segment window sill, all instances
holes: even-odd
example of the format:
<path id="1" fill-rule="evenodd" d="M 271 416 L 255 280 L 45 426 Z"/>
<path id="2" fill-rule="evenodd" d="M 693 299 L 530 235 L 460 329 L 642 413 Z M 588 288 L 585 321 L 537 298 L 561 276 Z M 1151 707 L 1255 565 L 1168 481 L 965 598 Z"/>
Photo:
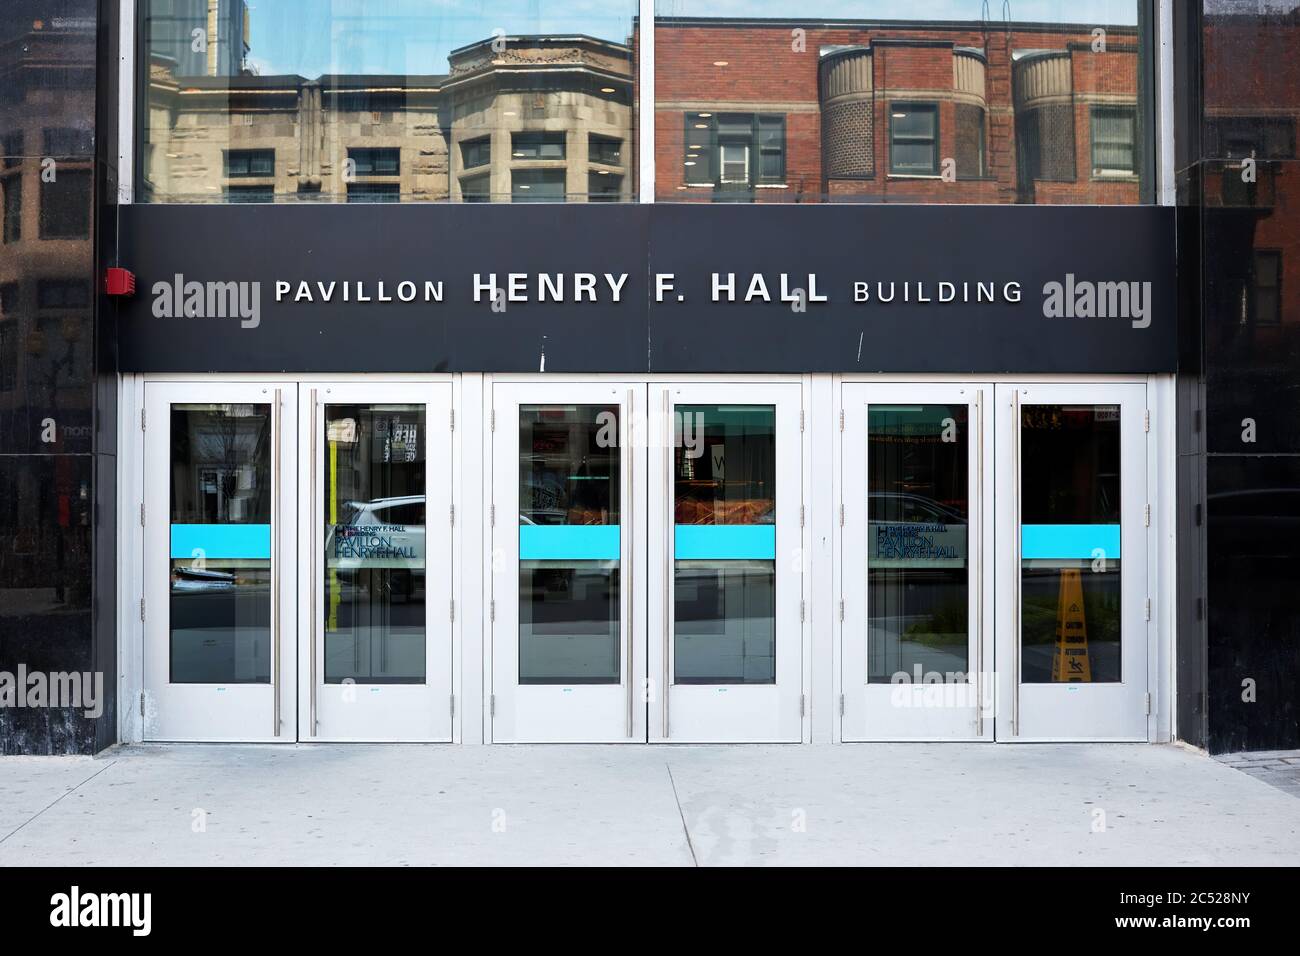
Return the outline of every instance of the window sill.
<path id="1" fill-rule="evenodd" d="M 891 172 L 887 174 L 887 179 L 906 180 L 943 180 L 942 174 L 912 174 Z"/>

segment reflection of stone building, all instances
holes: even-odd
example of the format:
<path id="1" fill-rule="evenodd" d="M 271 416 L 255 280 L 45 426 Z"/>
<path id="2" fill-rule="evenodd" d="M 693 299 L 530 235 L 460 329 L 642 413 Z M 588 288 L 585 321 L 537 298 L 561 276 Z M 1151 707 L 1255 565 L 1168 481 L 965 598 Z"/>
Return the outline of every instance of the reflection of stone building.
<path id="1" fill-rule="evenodd" d="M 630 188 L 631 62 L 628 47 L 586 37 L 506 38 L 498 51 L 490 40 L 451 52 L 449 76 L 271 76 L 179 77 L 168 60 L 155 58 L 151 65 L 149 122 L 142 158 L 145 197 L 162 202 L 263 202 L 310 199 L 373 202 L 502 201 L 626 198 Z"/>
<path id="2" fill-rule="evenodd" d="M 451 74 L 446 83 L 451 124 L 453 200 L 483 201 L 484 197 L 511 201 L 575 199 L 622 200 L 630 199 L 631 67 L 628 47 L 586 37 L 550 37 L 521 41 L 506 39 L 504 51 L 496 52 L 489 40 L 450 53 Z"/>
<path id="3" fill-rule="evenodd" d="M 1108 27 L 1100 38 L 1090 28 L 1020 24 L 944 23 L 659 19 L 656 34 L 656 181 L 661 199 L 804 201 L 841 198 L 871 201 L 1094 203 L 1138 203 L 1143 165 L 1137 27 Z"/>

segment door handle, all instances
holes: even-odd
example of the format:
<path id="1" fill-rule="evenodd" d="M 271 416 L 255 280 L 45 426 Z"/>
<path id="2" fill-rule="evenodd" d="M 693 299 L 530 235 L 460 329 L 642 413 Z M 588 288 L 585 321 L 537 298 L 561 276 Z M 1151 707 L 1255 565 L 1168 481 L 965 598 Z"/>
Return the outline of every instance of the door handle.
<path id="1" fill-rule="evenodd" d="M 984 450 L 983 412 L 982 405 L 983 390 L 978 387 L 975 392 L 976 446 L 976 493 L 972 513 L 977 523 L 978 532 L 976 546 L 973 552 L 975 570 L 976 634 L 975 657 L 975 728 L 976 736 L 982 736 L 983 726 L 983 651 L 984 629 L 983 625 L 984 605 Z"/>
<path id="2" fill-rule="evenodd" d="M 1013 597 L 1012 602 L 1013 624 L 1011 634 L 1012 642 L 1012 693 L 1011 736 L 1019 736 L 1019 716 L 1022 642 L 1021 625 L 1022 577 L 1023 573 L 1021 511 L 1022 478 L 1021 473 L 1021 416 L 1020 393 L 1017 389 L 1013 394 L 1012 408 L 1013 414 L 1012 440 L 1013 444 L 1012 477 L 1013 483 L 1012 494 L 1014 555 L 1011 570 L 1013 581 Z"/>
<path id="3" fill-rule="evenodd" d="M 309 732 L 315 738 L 318 725 L 317 714 L 316 645 L 318 602 L 317 584 L 321 577 L 316 572 L 321 555 L 318 545 L 319 522 L 317 513 L 318 491 L 318 389 L 312 389 L 310 393 L 311 409 L 310 419 L 311 427 L 310 453 L 311 459 L 310 469 L 309 516 L 311 531 L 309 537 L 312 555 L 308 563 L 310 577 L 308 593 L 310 611 L 308 641 L 309 673 L 309 699 L 310 703 Z"/>
<path id="4" fill-rule="evenodd" d="M 634 651 L 635 609 L 635 578 L 634 574 L 635 548 L 635 523 L 636 505 L 635 486 L 636 466 L 632 426 L 635 391 L 629 388 L 624 414 L 625 421 L 623 453 L 627 462 L 628 486 L 628 501 L 620 511 L 621 519 L 627 529 L 626 572 L 623 576 L 623 593 L 627 595 L 628 612 L 626 634 L 627 726 L 626 735 L 630 738 L 634 737 L 635 679 Z"/>
<path id="5" fill-rule="evenodd" d="M 662 735 L 666 740 L 670 734 L 670 708 L 669 701 L 672 628 L 671 613 L 674 582 L 673 535 L 673 525 L 675 518 L 675 504 L 673 500 L 673 468 L 675 451 L 670 392 L 666 387 L 663 392 L 663 421 L 665 466 L 663 471 L 665 512 L 664 531 L 664 579 L 662 593 L 663 634 L 662 699 Z"/>
<path id="6" fill-rule="evenodd" d="M 281 702 L 280 681 L 281 677 L 280 578 L 280 538 L 282 531 L 280 524 L 280 496 L 282 488 L 281 461 L 281 445 L 282 441 L 281 418 L 282 389 L 275 388 L 272 409 L 272 446 L 271 547 L 270 573 L 271 579 L 271 631 L 273 706 L 273 736 L 279 738 L 281 731 Z"/>

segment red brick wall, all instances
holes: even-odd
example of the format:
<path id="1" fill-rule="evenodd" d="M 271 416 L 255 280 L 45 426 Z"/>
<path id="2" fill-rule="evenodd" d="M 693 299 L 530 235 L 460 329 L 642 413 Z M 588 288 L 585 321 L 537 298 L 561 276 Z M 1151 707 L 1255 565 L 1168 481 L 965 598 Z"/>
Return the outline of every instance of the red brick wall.
<path id="1" fill-rule="evenodd" d="M 713 24 L 662 25 L 656 31 L 656 186 L 663 199 L 712 201 L 711 189 L 683 187 L 683 103 L 717 109 L 785 111 L 787 118 L 788 190 L 759 190 L 758 201 L 819 201 L 825 195 L 856 196 L 873 201 L 1016 202 L 1017 178 L 1009 52 L 1019 49 L 1066 49 L 1070 44 L 1083 45 L 1074 56 L 1075 97 L 1109 93 L 1136 99 L 1136 53 L 1123 51 L 1136 37 L 1111 31 L 1108 53 L 1092 53 L 1090 33 L 990 32 L 987 36 L 977 28 L 810 28 L 798 39 L 789 25 L 760 25 L 750 22 L 732 26 Z M 924 99 L 939 102 L 940 157 L 952 157 L 956 138 L 956 112 L 953 97 L 953 45 L 986 49 L 989 61 L 986 73 L 986 180 L 970 180 L 961 169 L 958 180 L 889 177 L 889 113 L 894 91 L 938 91 Z M 876 175 L 870 180 L 823 180 L 819 88 L 819 49 L 831 45 L 865 45 L 877 40 L 940 41 L 948 45 L 877 45 L 873 57 L 875 161 Z M 1076 103 L 1077 182 L 1038 184 L 1037 201 L 1068 203 L 1136 203 L 1139 197 L 1137 183 L 1091 181 L 1090 116 L 1087 103 Z"/>

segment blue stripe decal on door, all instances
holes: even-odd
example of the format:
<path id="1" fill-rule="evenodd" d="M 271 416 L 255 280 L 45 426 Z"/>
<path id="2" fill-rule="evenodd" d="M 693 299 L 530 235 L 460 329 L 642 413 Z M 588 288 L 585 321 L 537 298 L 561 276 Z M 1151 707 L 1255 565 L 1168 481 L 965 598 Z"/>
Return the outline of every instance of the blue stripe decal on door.
<path id="1" fill-rule="evenodd" d="M 192 559 L 199 556 L 208 559 L 239 559 L 270 560 L 271 528 L 270 524 L 171 524 L 170 556 L 174 559 Z"/>
<path id="2" fill-rule="evenodd" d="M 520 559 L 525 561 L 546 560 L 619 560 L 621 551 L 620 525 L 521 525 L 519 531 Z"/>
<path id="3" fill-rule="evenodd" d="M 677 560 L 775 560 L 775 525 L 675 525 L 675 556 Z"/>
<path id="4" fill-rule="evenodd" d="M 1057 560 L 1094 559 L 1096 551 L 1100 550 L 1106 559 L 1117 560 L 1121 558 L 1121 526 L 1117 524 L 1073 524 L 1069 525 L 1022 525 L 1021 551 L 1023 560 L 1040 559 Z"/>

